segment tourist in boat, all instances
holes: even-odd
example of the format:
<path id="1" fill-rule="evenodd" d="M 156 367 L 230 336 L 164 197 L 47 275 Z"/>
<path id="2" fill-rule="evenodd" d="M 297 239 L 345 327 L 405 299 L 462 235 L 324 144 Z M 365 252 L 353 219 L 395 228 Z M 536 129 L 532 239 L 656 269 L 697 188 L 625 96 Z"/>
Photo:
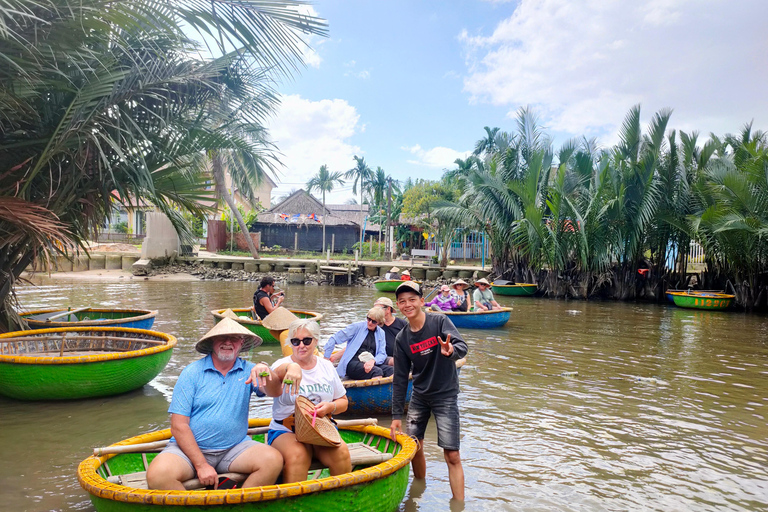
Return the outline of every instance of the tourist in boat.
<path id="1" fill-rule="evenodd" d="M 476 310 L 485 311 L 502 309 L 501 307 L 494 299 L 493 293 L 490 288 L 490 283 L 484 278 L 478 279 L 480 280 L 475 281 L 476 289 L 473 294 L 474 301 Z"/>
<path id="2" fill-rule="evenodd" d="M 457 306 L 454 311 L 468 312 L 472 307 L 469 293 L 467 290 L 470 285 L 461 279 L 459 279 L 451 285 L 451 295 L 453 296 Z"/>
<path id="3" fill-rule="evenodd" d="M 254 487 L 274 484 L 283 468 L 283 458 L 278 450 L 252 440 L 247 434 L 250 395 L 258 389 L 258 383 L 253 380 L 253 363 L 237 357 L 261 343 L 261 339 L 230 318 L 224 318 L 197 343 L 195 349 L 206 356 L 185 367 L 175 385 L 169 409 L 172 437 L 166 448 L 154 458 L 147 471 L 147 484 L 150 489 L 185 490 L 183 482 L 197 477 L 204 486 L 218 485 L 218 474 L 232 472 L 249 474 L 242 487 Z"/>
<path id="4" fill-rule="evenodd" d="M 458 406 L 459 381 L 455 361 L 467 355 L 467 345 L 447 315 L 426 314 L 423 309 L 424 301 L 418 283 L 408 282 L 399 285 L 396 291 L 396 300 L 398 308 L 408 321 L 408 326 L 401 331 L 396 340 L 392 401 L 392 414 L 391 433 L 393 440 L 401 428 L 409 377 L 412 372 L 413 390 L 407 413 L 406 433 L 418 439 L 419 448 L 411 463 L 415 479 L 424 479 L 426 475 L 426 464 L 423 441 L 430 414 L 434 414 L 437 425 L 438 444 L 444 451 L 444 458 L 448 466 L 449 481 L 454 499 L 464 501 L 464 474 L 460 456 L 460 418 Z"/>
<path id="5" fill-rule="evenodd" d="M 386 341 L 387 365 L 393 366 L 394 362 L 394 353 L 395 339 L 397 335 L 408 323 L 404 320 L 394 316 L 395 310 L 394 305 L 390 298 L 386 297 L 380 297 L 375 302 L 374 306 L 380 307 L 384 312 L 384 322 L 379 326 L 384 330 Z"/>
<path id="6" fill-rule="evenodd" d="M 401 274 L 400 279 L 404 281 L 410 281 L 411 279 L 410 273 L 408 270 L 404 270 Z"/>
<path id="7" fill-rule="evenodd" d="M 384 279 L 387 280 L 400 280 L 401 276 L 399 275 L 400 270 L 397 266 L 393 267 L 385 274 Z"/>
<path id="8" fill-rule="evenodd" d="M 259 288 L 252 299 L 254 304 L 252 310 L 255 315 L 254 319 L 263 319 L 281 305 L 285 298 L 284 293 L 275 291 L 275 279 L 269 276 L 264 276 L 261 281 Z"/>
<path id="9" fill-rule="evenodd" d="M 307 480 L 309 468 L 314 457 L 328 468 L 332 477 L 352 471 L 349 449 L 343 441 L 339 447 L 323 447 L 299 442 L 294 432 L 294 416 L 296 395 L 301 395 L 314 402 L 317 417 L 328 417 L 346 411 L 348 404 L 345 389 L 333 365 L 328 361 L 314 354 L 321 331 L 318 323 L 312 319 L 298 319 L 290 324 L 288 334 L 293 350 L 292 355 L 279 359 L 270 366 L 262 362 L 255 366 L 260 386 L 264 387 L 268 396 L 274 397 L 272 409 L 272 418 L 267 436 L 267 443 L 278 450 L 285 461 L 282 473 L 283 484 Z"/>
<path id="10" fill-rule="evenodd" d="M 447 285 L 442 285 L 440 291 L 432 301 L 426 303 L 425 306 L 431 307 L 432 310 L 437 311 L 453 311 L 458 305 L 451 293 L 451 288 Z"/>
<path id="11" fill-rule="evenodd" d="M 392 366 L 385 363 L 387 359 L 385 334 L 381 326 L 384 322 L 385 315 L 381 307 L 374 307 L 369 310 L 365 321 L 356 322 L 337 332 L 327 341 L 325 348 L 325 357 L 335 363 L 334 359 L 338 360 L 337 371 L 339 376 L 357 380 L 391 376 L 393 372 Z M 345 344 L 345 349 L 341 352 L 333 353 L 335 346 Z"/>

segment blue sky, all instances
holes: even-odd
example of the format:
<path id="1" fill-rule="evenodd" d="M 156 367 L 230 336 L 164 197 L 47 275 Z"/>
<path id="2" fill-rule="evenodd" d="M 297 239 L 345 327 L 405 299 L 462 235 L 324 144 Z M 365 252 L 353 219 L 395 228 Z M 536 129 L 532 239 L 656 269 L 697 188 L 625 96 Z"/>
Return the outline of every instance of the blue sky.
<path id="1" fill-rule="evenodd" d="M 329 38 L 309 38 L 305 69 L 279 87 L 283 105 L 269 127 L 285 165 L 272 199 L 304 184 L 325 163 L 333 171 L 344 171 L 354 166 L 353 155 L 364 156 L 371 169 L 379 166 L 397 179 L 416 178 L 438 179 L 457 157 L 465 157 L 488 126 L 515 131 L 515 112 L 522 106 L 532 106 L 557 147 L 570 137 L 596 137 L 603 147 L 616 142 L 616 132 L 630 106 L 640 103 L 646 122 L 659 108 L 673 107 L 671 128 L 721 134 L 736 131 L 752 119 L 757 128 L 768 129 L 768 102 L 766 98 L 768 39 L 762 25 L 768 14 L 768 2 L 753 0 L 640 0 L 636 2 L 613 0 L 463 1 L 459 2 L 318 0 L 308 9 L 329 22 Z M 329 202 L 344 202 L 352 196 L 349 185 L 330 194 Z"/>

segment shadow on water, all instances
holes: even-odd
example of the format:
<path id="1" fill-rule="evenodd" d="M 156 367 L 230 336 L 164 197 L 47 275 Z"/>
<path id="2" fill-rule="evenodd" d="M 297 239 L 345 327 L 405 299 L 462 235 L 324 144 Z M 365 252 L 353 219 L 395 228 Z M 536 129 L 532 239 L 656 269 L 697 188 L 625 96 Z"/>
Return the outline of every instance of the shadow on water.
<path id="1" fill-rule="evenodd" d="M 768 326 L 765 316 L 688 310 L 656 305 L 572 302 L 500 297 L 501 304 L 514 306 L 511 322 L 501 330 L 462 332 L 470 347 L 469 362 L 461 372 L 462 456 L 466 481 L 466 505 L 451 501 L 447 470 L 432 421 L 426 433 L 427 481 L 412 483 L 400 511 L 465 510 L 643 510 L 744 511 L 768 508 L 768 441 L 765 428 L 768 403 Z M 26 403 L 0 399 L 0 443 L 4 464 L 0 465 L 0 510 L 93 510 L 85 492 L 81 490 L 75 478 L 76 465 L 96 447 L 168 425 L 167 406 L 180 370 L 200 356 L 194 350 L 194 342 L 214 324 L 210 309 L 249 306 L 257 284 L 246 282 L 173 282 L 69 283 L 45 279 L 42 287 L 21 287 L 19 297 L 28 309 L 47 306 L 113 306 L 144 307 L 159 310 L 154 329 L 174 334 L 180 341 L 167 368 L 152 383 L 137 391 L 120 396 L 83 401 Z M 323 340 L 350 322 L 361 320 L 379 293 L 372 289 L 287 286 L 289 308 L 321 311 L 325 316 L 321 326 Z M 280 348 L 261 346 L 246 356 L 255 360 L 275 360 Z M 251 416 L 269 416 L 270 400 L 253 399 Z"/>

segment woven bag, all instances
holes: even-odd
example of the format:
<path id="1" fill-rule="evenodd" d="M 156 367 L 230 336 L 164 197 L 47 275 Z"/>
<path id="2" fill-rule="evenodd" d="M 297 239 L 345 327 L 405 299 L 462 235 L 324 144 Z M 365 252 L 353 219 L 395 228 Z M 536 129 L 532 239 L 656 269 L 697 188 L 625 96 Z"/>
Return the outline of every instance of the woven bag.
<path id="1" fill-rule="evenodd" d="M 312 418 L 315 405 L 310 400 L 303 396 L 299 395 L 296 399 L 295 406 L 295 434 L 298 441 L 319 446 L 334 447 L 340 445 L 342 441 L 339 432 L 329 418 L 325 417 L 315 417 L 314 428 L 312 425 Z"/>

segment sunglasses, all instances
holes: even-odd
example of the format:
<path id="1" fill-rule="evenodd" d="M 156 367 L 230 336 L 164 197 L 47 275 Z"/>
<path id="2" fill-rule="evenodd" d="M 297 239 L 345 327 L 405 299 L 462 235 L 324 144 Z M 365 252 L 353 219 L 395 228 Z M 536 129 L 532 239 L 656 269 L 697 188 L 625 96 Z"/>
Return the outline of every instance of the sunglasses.
<path id="1" fill-rule="evenodd" d="M 369 322 L 373 323 L 374 325 L 378 325 L 378 321 L 375 320 L 370 318 L 371 317 L 367 317 L 366 320 Z"/>
<path id="2" fill-rule="evenodd" d="M 300 338 L 292 338 L 290 339 L 290 343 L 294 346 L 298 346 L 302 343 L 306 346 L 308 346 L 313 342 L 314 338 L 310 337 Z"/>

